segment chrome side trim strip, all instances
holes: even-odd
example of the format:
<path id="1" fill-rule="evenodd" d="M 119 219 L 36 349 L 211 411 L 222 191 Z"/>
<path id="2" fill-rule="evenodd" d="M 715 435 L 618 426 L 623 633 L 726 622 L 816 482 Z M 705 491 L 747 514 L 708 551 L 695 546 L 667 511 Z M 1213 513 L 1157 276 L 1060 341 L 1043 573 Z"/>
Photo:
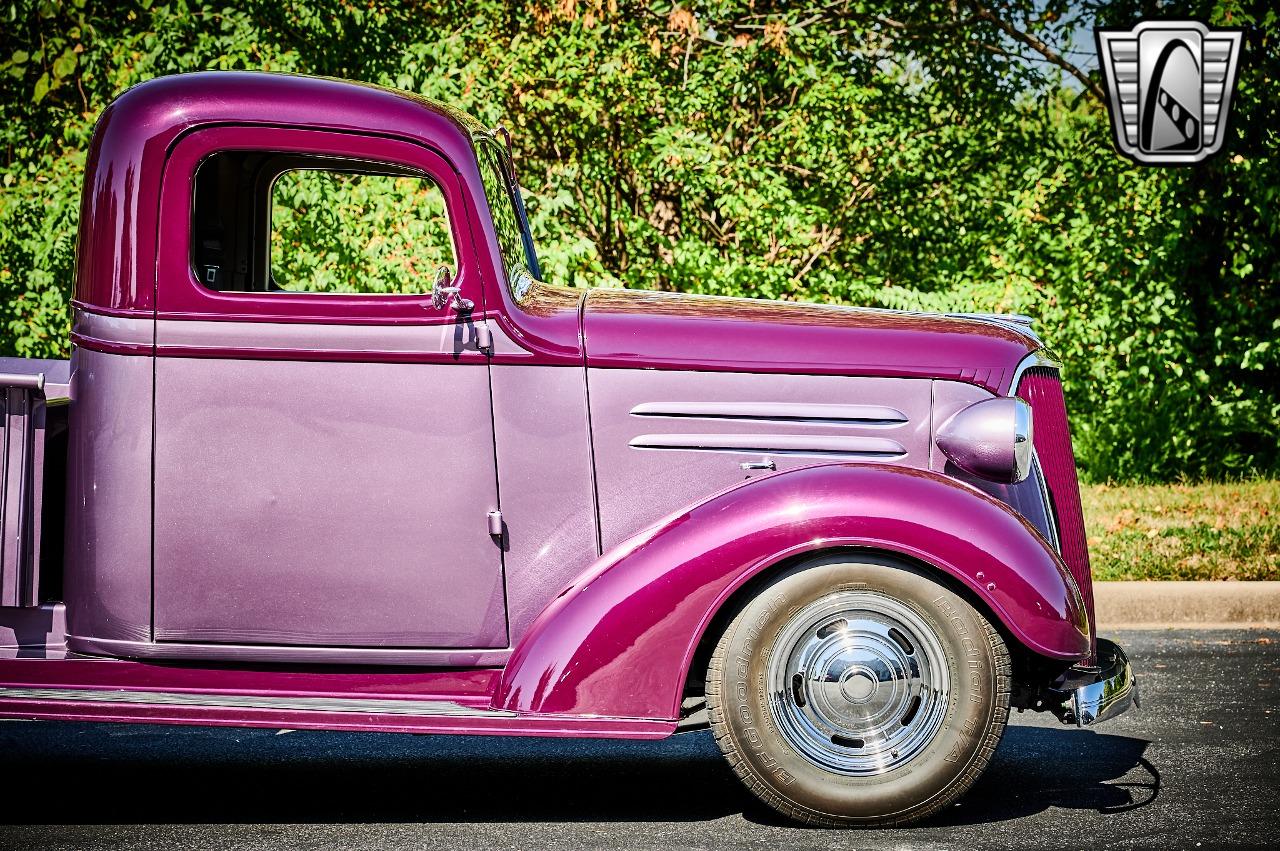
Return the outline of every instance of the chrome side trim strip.
<path id="1" fill-rule="evenodd" d="M 1040 462 L 1038 454 L 1033 449 L 1032 472 L 1036 482 L 1051 538 L 1050 542 L 1056 552 L 1061 556 L 1061 544 L 1057 524 L 1056 511 L 1051 500 L 1046 480 Z"/>
<path id="2" fill-rule="evenodd" d="M 474 709 L 452 701 L 313 697 L 278 697 L 230 694 L 61 688 L 0 687 L 0 700 L 32 700 L 164 706 L 255 709 L 416 716 L 485 717 L 513 717 L 516 713 L 503 710 Z"/>
<path id="3" fill-rule="evenodd" d="M 974 319 L 991 322 L 1013 325 L 1028 329 L 1034 325 L 1035 318 L 1024 314 L 985 312 L 955 312 L 945 314 L 950 317 Z"/>
<path id="4" fill-rule="evenodd" d="M 720 451 L 759 454 L 806 454 L 824 456 L 895 457 L 907 454 L 906 447 L 894 440 L 885 438 L 855 436 L 755 434 L 643 434 L 632 439 L 629 445 L 634 449 Z"/>
<path id="5" fill-rule="evenodd" d="M 1020 333 L 1029 338 L 1037 345 L 1042 345 L 1042 341 L 1033 327 L 1035 318 L 1021 314 L 977 313 L 947 313 L 946 316 L 983 322 Z"/>
<path id="6" fill-rule="evenodd" d="M 1045 512 L 1052 535 L 1052 544 L 1056 552 L 1061 556 L 1061 543 L 1059 535 L 1056 508 L 1052 502 L 1038 453 L 1033 450 L 1033 467 Z M 1046 349 L 1041 349 L 1024 358 L 1016 367 L 1010 386 L 1010 394 L 1015 395 L 1026 371 L 1035 367 L 1053 368 L 1061 372 L 1062 364 L 1056 357 Z"/>
<path id="7" fill-rule="evenodd" d="M 649 402 L 637 405 L 630 410 L 632 416 L 727 420 L 879 425 L 895 425 L 908 422 L 908 416 L 895 408 L 877 405 L 756 402 Z"/>

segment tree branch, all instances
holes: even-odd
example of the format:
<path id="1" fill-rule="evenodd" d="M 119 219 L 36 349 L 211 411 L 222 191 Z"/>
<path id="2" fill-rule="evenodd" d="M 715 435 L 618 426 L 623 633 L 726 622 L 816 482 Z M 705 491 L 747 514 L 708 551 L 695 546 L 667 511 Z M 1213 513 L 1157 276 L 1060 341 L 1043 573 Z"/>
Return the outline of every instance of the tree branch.
<path id="1" fill-rule="evenodd" d="M 1067 60 L 1059 53 L 1047 44 L 1032 34 L 1019 30 L 980 4 L 974 2 L 973 7 L 978 18 L 988 21 L 1014 40 L 1029 47 L 1042 56 L 1045 60 L 1072 75 L 1098 100 L 1105 103 L 1106 99 L 1103 89 L 1077 66 Z"/>

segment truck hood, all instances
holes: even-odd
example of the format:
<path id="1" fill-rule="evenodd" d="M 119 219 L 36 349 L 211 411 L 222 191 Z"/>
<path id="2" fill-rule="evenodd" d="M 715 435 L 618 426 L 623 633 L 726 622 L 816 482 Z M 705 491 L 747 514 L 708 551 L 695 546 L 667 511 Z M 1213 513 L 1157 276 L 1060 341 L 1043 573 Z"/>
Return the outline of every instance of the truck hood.
<path id="1" fill-rule="evenodd" d="M 1023 317 L 968 314 L 932 314 L 826 305 L 629 290 L 593 290 L 586 295 L 582 323 L 587 364 L 591 367 L 678 369 L 739 372 L 887 376 L 948 379 L 977 384 L 994 393 L 1006 393 L 1020 361 L 1042 347 Z"/>

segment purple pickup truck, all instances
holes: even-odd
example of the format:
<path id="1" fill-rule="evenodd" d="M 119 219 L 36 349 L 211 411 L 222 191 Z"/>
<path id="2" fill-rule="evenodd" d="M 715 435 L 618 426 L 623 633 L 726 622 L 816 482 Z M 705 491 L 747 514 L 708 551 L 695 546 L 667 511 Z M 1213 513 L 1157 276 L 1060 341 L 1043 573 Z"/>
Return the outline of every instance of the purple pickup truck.
<path id="1" fill-rule="evenodd" d="M 328 79 L 228 71 L 161 78 L 127 91 L 100 118 L 88 157 L 79 234 L 70 361 L 0 359 L 4 457 L 0 485 L 0 717 L 309 729 L 656 739 L 707 726 L 749 791 L 789 817 L 822 825 L 901 824 L 933 814 L 963 794 L 990 761 L 1012 708 L 1052 712 L 1065 723 L 1089 726 L 1137 705 L 1136 680 L 1121 648 L 1095 636 L 1090 567 L 1059 368 L 1021 317 L 930 314 L 550 285 L 542 278 L 504 135 L 447 106 L 405 93 Z M 330 203 L 289 181 L 329 176 L 346 187 L 381 178 L 438 208 L 413 230 L 396 219 L 352 255 L 301 246 L 297 222 L 339 225 L 369 202 Z M 431 225 L 442 235 L 435 269 L 396 253 L 392 271 L 342 270 L 369 252 L 427 245 Z M 304 202 L 281 214 L 272 200 L 288 186 Z"/>

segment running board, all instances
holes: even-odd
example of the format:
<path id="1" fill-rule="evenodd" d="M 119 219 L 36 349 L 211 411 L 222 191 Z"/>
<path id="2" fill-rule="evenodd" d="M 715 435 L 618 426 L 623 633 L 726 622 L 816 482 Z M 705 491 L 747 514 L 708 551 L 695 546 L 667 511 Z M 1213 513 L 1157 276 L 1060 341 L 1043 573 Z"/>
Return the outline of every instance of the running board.
<path id="1" fill-rule="evenodd" d="M 675 732 L 676 720 L 514 712 L 492 707 L 501 669 L 328 668 L 317 666 L 290 668 L 216 667 L 77 657 L 62 659 L 0 657 L 0 719 L 10 719 L 249 727 L 272 729 L 418 733 L 423 734 L 520 736 L 558 736 L 642 739 L 660 739 Z"/>
<path id="2" fill-rule="evenodd" d="M 332 697 L 284 697 L 206 693 L 54 688 L 0 687 L 0 700 L 66 701 L 105 704 L 131 704 L 161 707 L 174 706 L 212 708 L 229 708 L 379 715 L 470 717 L 513 717 L 517 714 L 510 711 L 471 707 L 445 700 L 380 699 L 359 699 Z"/>

